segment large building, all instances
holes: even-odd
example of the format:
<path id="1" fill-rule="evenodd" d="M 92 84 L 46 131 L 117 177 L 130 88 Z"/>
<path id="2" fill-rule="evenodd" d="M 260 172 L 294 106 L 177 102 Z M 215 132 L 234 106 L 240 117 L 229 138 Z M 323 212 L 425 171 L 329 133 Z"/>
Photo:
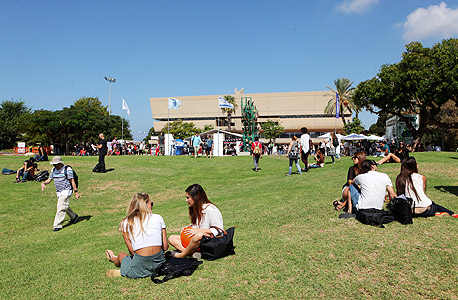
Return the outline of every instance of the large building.
<path id="1" fill-rule="evenodd" d="M 258 121 L 263 123 L 269 119 L 279 122 L 285 129 L 285 133 L 299 133 L 301 127 L 306 127 L 315 135 L 336 130 L 339 132 L 343 132 L 343 125 L 341 119 L 337 119 L 332 115 L 325 115 L 324 110 L 332 96 L 330 91 L 302 92 L 268 93 L 245 94 L 241 91 L 235 90 L 234 96 L 237 102 L 238 106 L 235 113 L 231 118 L 231 131 L 242 133 L 243 132 L 241 118 L 241 101 L 242 97 L 251 97 L 258 110 L 259 114 Z M 226 94 L 219 95 L 193 96 L 172 97 L 181 101 L 182 105 L 177 110 L 168 108 L 168 97 L 150 98 L 150 101 L 155 130 L 159 131 L 166 126 L 168 121 L 182 120 L 185 122 L 192 122 L 199 128 L 203 129 L 205 125 L 214 125 L 212 127 L 227 130 L 227 117 L 218 106 L 218 97 Z M 350 118 L 350 114 L 346 114 L 346 118 Z"/>

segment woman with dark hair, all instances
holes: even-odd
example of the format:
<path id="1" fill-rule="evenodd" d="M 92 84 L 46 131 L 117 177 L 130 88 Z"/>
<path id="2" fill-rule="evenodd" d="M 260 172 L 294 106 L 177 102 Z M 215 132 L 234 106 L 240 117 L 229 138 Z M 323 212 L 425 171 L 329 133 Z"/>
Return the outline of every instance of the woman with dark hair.
<path id="1" fill-rule="evenodd" d="M 286 175 L 286 176 L 290 176 L 292 171 L 292 165 L 295 164 L 298 170 L 299 174 L 302 174 L 301 169 L 299 163 L 300 151 L 301 151 L 297 141 L 297 137 L 296 136 L 292 136 L 291 141 L 288 148 L 287 155 L 289 159 L 289 171 Z M 307 165 L 306 168 L 308 167 Z"/>
<path id="2" fill-rule="evenodd" d="M 388 153 L 387 156 L 386 156 L 379 161 L 377 163 L 380 165 L 386 162 L 402 163 L 400 162 L 405 158 L 409 157 L 409 151 L 406 147 L 404 143 L 404 142 L 401 141 L 398 149 L 393 153 Z"/>
<path id="3" fill-rule="evenodd" d="M 118 225 L 130 254 L 130 256 L 121 252 L 117 257 L 112 250 L 106 250 L 106 255 L 109 261 L 113 262 L 121 270 L 117 274 L 111 276 L 122 276 L 130 278 L 142 278 L 151 276 L 160 265 L 165 262 L 165 257 L 164 253 L 168 248 L 166 227 L 162 217 L 160 215 L 151 213 L 153 204 L 147 193 L 137 193 L 132 197 L 127 210 L 127 215 Z"/>
<path id="4" fill-rule="evenodd" d="M 47 154 L 47 153 L 43 146 L 39 146 L 38 151 L 38 153 L 34 158 L 37 162 L 42 161 L 47 161 L 49 160 Z"/>
<path id="5" fill-rule="evenodd" d="M 314 157 L 316 161 L 316 163 L 309 165 L 309 168 L 317 168 L 324 167 L 324 162 L 325 158 L 323 154 L 319 149 Z"/>
<path id="6" fill-rule="evenodd" d="M 418 165 L 414 157 L 407 157 L 401 163 L 401 171 L 396 180 L 396 188 L 398 194 L 402 194 L 413 199 L 415 203 L 415 209 L 413 217 L 431 217 L 431 216 L 447 214 L 452 216 L 458 218 L 458 214 L 456 214 L 452 211 L 445 208 L 435 203 L 427 197 L 425 193 L 426 189 L 426 177 L 418 173 Z"/>
<path id="7" fill-rule="evenodd" d="M 363 152 L 356 152 L 352 157 L 354 165 L 349 168 L 347 176 L 347 181 L 343 187 L 342 192 L 342 201 L 336 201 L 333 203 L 336 210 L 340 210 L 346 207 L 348 213 L 352 213 L 356 210 L 356 206 L 359 200 L 360 190 L 358 186 L 354 184 L 354 178 L 359 174 L 361 167 L 362 163 L 366 160 L 366 154 Z"/>
<path id="8" fill-rule="evenodd" d="M 33 157 L 30 157 L 28 160 L 24 161 L 24 165 L 16 171 L 16 183 L 28 181 L 26 180 L 33 180 L 37 166 Z"/>
<path id="9" fill-rule="evenodd" d="M 220 230 L 224 230 L 222 216 L 219 210 L 208 198 L 202 187 L 198 184 L 193 184 L 186 189 L 186 199 L 189 209 L 189 214 L 191 225 L 183 229 L 184 234 L 191 237 L 189 244 L 185 247 L 182 242 L 180 235 L 171 235 L 168 240 L 170 244 L 176 248 L 181 253 L 175 253 L 174 256 L 178 258 L 182 258 L 193 254 L 199 248 L 201 240 L 203 236 L 217 236 Z"/>

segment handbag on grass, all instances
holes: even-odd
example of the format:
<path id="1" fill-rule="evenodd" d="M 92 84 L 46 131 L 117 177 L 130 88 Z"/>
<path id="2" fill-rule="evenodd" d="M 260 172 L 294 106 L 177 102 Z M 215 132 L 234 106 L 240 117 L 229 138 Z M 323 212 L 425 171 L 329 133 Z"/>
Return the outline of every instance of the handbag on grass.
<path id="1" fill-rule="evenodd" d="M 225 231 L 219 228 L 215 227 L 214 228 L 218 229 L 220 234 L 218 236 L 210 237 L 202 237 L 200 245 L 200 252 L 203 259 L 209 260 L 213 260 L 227 256 L 235 254 L 233 242 L 233 238 L 235 229 L 235 227 L 231 227 Z"/>

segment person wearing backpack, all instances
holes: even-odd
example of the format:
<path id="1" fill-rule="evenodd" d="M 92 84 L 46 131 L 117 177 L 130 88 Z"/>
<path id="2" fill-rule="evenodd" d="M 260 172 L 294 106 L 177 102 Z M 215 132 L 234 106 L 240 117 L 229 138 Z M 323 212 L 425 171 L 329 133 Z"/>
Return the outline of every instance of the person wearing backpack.
<path id="1" fill-rule="evenodd" d="M 340 141 L 339 139 L 334 132 L 331 132 L 330 141 L 329 145 L 330 143 L 331 150 L 334 150 L 334 154 L 332 156 L 331 154 L 332 162 L 335 163 L 335 161 L 334 157 L 336 157 L 340 163 L 340 150 L 341 152 L 340 145 Z"/>
<path id="2" fill-rule="evenodd" d="M 415 208 L 413 212 L 413 217 L 429 217 L 439 215 L 449 215 L 458 218 L 458 214 L 435 203 L 425 195 L 426 187 L 426 177 L 418 173 L 418 165 L 414 157 L 407 157 L 402 160 L 401 165 L 401 171 L 396 180 L 396 187 L 398 195 L 404 195 L 407 197 L 412 198 L 415 203 Z"/>
<path id="3" fill-rule="evenodd" d="M 300 148 L 298 144 L 297 138 L 296 136 L 292 136 L 292 140 L 289 145 L 287 153 L 287 155 L 289 159 L 289 171 L 286 175 L 286 176 L 290 176 L 292 171 L 292 165 L 295 164 L 298 170 L 299 174 L 302 174 L 301 169 L 299 163 L 299 159 L 300 153 L 299 155 Z M 308 166 L 306 166 L 306 169 L 308 169 Z"/>
<path id="4" fill-rule="evenodd" d="M 49 178 L 41 183 L 42 193 L 47 186 L 53 179 L 56 188 L 56 192 L 58 200 L 57 205 L 57 210 L 54 221 L 53 230 L 55 232 L 62 230 L 62 224 L 66 215 L 70 216 L 70 223 L 76 223 L 78 219 L 78 215 L 70 208 L 69 204 L 73 191 L 77 200 L 80 198 L 74 176 L 74 172 L 70 166 L 65 166 L 60 156 L 54 156 L 50 164 L 54 166 L 50 173 Z"/>
<path id="5" fill-rule="evenodd" d="M 251 146 L 253 156 L 254 170 L 256 172 L 258 171 L 259 165 L 259 159 L 262 158 L 262 151 L 263 153 L 262 145 L 259 141 L 259 137 L 256 136 L 254 141 Z"/>

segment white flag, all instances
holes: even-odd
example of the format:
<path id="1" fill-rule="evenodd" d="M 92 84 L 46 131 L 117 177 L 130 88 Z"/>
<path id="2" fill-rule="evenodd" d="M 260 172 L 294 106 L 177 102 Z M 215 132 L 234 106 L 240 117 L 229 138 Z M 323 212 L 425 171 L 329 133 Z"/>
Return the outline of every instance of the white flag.
<path id="1" fill-rule="evenodd" d="M 222 108 L 227 108 L 234 109 L 234 106 L 230 103 L 223 97 L 219 96 L 219 107 Z"/>
<path id="2" fill-rule="evenodd" d="M 127 111 L 127 114 L 130 115 L 130 111 L 128 106 L 125 100 L 123 98 L 122 101 L 122 109 Z"/>
<path id="3" fill-rule="evenodd" d="M 168 98 L 168 108 L 170 109 L 174 109 L 176 110 L 181 106 L 182 102 L 180 100 L 173 98 Z"/>

